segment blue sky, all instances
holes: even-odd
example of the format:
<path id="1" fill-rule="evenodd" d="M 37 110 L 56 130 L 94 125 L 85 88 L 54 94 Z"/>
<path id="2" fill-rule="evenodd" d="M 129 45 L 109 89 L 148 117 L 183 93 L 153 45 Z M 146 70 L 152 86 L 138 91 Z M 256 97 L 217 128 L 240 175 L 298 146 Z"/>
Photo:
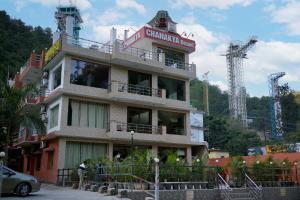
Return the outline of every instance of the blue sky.
<path id="1" fill-rule="evenodd" d="M 210 83 L 219 85 L 221 89 L 226 90 L 227 84 L 227 75 L 225 58 L 220 56 L 226 51 L 226 47 L 230 41 L 235 40 L 245 41 L 251 36 L 258 36 L 259 43 L 247 54 L 249 59 L 244 61 L 244 73 L 247 92 L 252 96 L 268 95 L 268 89 L 267 78 L 268 74 L 283 71 L 287 73 L 280 83 L 288 82 L 294 90 L 300 91 L 300 0 L 70 0 L 0 0 L 0 10 L 4 10 L 13 17 L 21 19 L 27 24 L 35 26 L 49 27 L 56 31 L 54 16 L 55 8 L 59 3 L 64 4 L 71 2 L 79 6 L 84 22 L 82 26 L 81 37 L 101 41 L 109 40 L 109 31 L 114 25 L 118 30 L 118 36 L 122 39 L 124 29 L 130 28 L 129 34 L 132 34 L 152 18 L 158 10 L 167 10 L 174 21 L 178 22 L 178 32 L 193 33 L 197 46 L 197 51 L 191 55 L 191 62 L 197 63 L 197 75 L 201 80 L 203 72 L 210 71 L 209 78 Z"/>

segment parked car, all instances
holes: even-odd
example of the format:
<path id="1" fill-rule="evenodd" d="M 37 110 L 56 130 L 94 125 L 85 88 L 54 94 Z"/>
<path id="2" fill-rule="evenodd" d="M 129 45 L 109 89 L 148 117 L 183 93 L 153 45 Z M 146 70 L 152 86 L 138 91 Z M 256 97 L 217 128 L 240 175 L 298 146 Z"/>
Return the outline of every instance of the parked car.
<path id="1" fill-rule="evenodd" d="M 26 196 L 30 193 L 37 192 L 40 190 L 40 183 L 35 177 L 21 173 L 15 171 L 5 166 L 3 166 L 2 176 L 3 180 L 2 185 L 2 193 L 5 194 L 16 194 L 19 196 L 25 197 Z"/>

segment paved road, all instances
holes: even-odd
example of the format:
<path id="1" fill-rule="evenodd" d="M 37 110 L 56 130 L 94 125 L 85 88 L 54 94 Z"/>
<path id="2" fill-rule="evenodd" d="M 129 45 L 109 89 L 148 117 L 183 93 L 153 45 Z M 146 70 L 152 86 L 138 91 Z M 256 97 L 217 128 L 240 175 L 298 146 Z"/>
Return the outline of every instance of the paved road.
<path id="1" fill-rule="evenodd" d="M 120 200 L 121 198 L 117 198 L 112 196 L 106 196 L 102 194 L 95 192 L 94 192 L 75 190 L 68 188 L 57 187 L 52 185 L 42 185 L 42 187 L 40 191 L 36 193 L 34 193 L 24 198 L 22 198 L 12 195 L 1 197 L 0 198 L 2 200 L 19 200 L 23 199 L 28 200 L 85 200 L 83 199 L 92 200 Z M 123 200 L 129 200 L 126 198 L 122 198 Z"/>

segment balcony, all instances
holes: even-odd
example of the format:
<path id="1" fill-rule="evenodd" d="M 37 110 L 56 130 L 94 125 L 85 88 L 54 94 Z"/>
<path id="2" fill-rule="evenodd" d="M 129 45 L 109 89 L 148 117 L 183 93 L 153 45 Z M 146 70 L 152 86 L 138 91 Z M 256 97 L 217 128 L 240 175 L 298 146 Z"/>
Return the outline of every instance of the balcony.
<path id="1" fill-rule="evenodd" d="M 36 82 L 40 79 L 42 71 L 43 63 L 43 57 L 44 53 L 43 51 L 41 55 L 39 55 L 34 52 L 32 52 L 29 59 L 27 61 L 21 68 L 20 71 L 20 75 L 19 79 L 23 84 L 24 85 L 31 83 L 35 83 Z"/>
<path id="2" fill-rule="evenodd" d="M 159 73 L 163 73 L 175 76 L 182 78 L 190 78 L 192 79 L 196 77 L 196 68 L 195 64 L 181 63 L 178 61 L 169 59 L 165 60 L 165 54 L 154 51 L 133 47 L 132 46 L 128 47 L 122 45 L 120 41 L 116 41 L 112 46 L 108 43 L 102 43 L 94 41 L 81 38 L 75 40 L 71 37 L 63 34 L 62 46 L 59 48 L 64 52 L 66 52 L 72 55 L 103 61 L 110 61 L 114 64 L 125 66 L 134 69 L 145 70 Z"/>
<path id="3" fill-rule="evenodd" d="M 38 134 L 37 130 L 33 128 L 29 128 L 23 127 L 19 129 L 19 136 L 14 142 L 14 146 L 26 146 L 31 144 L 38 143 L 40 142 L 41 136 L 42 135 Z"/>
<path id="4" fill-rule="evenodd" d="M 115 121 L 111 121 L 110 124 L 110 129 L 108 135 L 108 137 L 114 140 L 123 140 L 127 141 L 131 139 L 132 135 L 131 136 L 131 131 L 135 132 L 134 133 L 133 137 L 135 142 L 146 142 L 155 143 L 178 144 L 192 144 L 188 135 L 181 135 L 167 134 L 167 131 L 166 126 L 156 126 L 144 124 L 137 124 Z"/>
<path id="5" fill-rule="evenodd" d="M 148 105 L 161 106 L 165 104 L 166 98 L 166 92 L 164 89 L 160 89 L 145 87 L 129 84 L 124 83 L 116 81 L 112 81 L 110 85 L 109 83 L 108 91 L 111 99 L 124 102 L 133 102 L 136 104 Z"/>
<path id="6" fill-rule="evenodd" d="M 138 48 L 134 47 L 125 47 L 117 41 L 114 44 L 112 58 L 112 62 L 115 64 L 126 66 L 130 67 L 134 69 L 139 69 L 156 72 L 162 72 L 164 67 L 163 62 L 162 63 L 164 54 L 159 53 L 152 51 Z"/>
<path id="7" fill-rule="evenodd" d="M 122 122 L 116 122 L 116 131 L 121 132 L 129 132 L 133 131 L 135 133 L 153 134 L 162 134 L 162 130 L 161 127 L 151 125 L 143 124 L 126 123 Z"/>

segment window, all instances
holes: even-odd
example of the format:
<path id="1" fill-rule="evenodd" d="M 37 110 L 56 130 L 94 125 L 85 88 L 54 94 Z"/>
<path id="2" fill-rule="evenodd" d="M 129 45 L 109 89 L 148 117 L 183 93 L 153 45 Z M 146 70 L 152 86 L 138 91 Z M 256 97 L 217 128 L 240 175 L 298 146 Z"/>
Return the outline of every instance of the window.
<path id="1" fill-rule="evenodd" d="M 167 134 L 185 135 L 185 114 L 183 113 L 179 113 L 162 111 L 158 111 L 158 125 L 161 126 L 166 126 L 167 130 Z"/>
<path id="2" fill-rule="evenodd" d="M 38 154 L 36 158 L 36 171 L 40 171 L 41 165 L 41 154 Z"/>
<path id="3" fill-rule="evenodd" d="M 49 127 L 52 128 L 57 126 L 58 124 L 58 119 L 59 105 L 56 105 L 56 106 L 50 109 L 50 123 Z"/>
<path id="4" fill-rule="evenodd" d="M 184 59 L 185 61 L 184 57 L 185 57 L 184 53 L 179 52 L 175 51 L 172 51 L 170 50 L 165 49 L 163 50 L 165 54 L 165 65 L 168 66 L 180 69 L 185 69 L 185 64 Z"/>
<path id="5" fill-rule="evenodd" d="M 107 128 L 108 120 L 108 107 L 106 104 L 102 104 L 89 102 L 85 102 L 73 100 L 69 100 L 68 113 L 68 125 L 71 126 L 87 127 L 92 128 L 101 128 L 105 129 Z"/>
<path id="6" fill-rule="evenodd" d="M 71 66 L 71 70 L 70 81 L 73 85 L 74 84 L 93 87 L 106 89 L 108 88 L 108 84 L 109 68 L 108 66 L 102 64 L 98 64 L 79 60 L 75 59 L 72 59 Z"/>
<path id="7" fill-rule="evenodd" d="M 53 73 L 53 85 L 52 89 L 54 89 L 61 85 L 61 76 L 62 66 L 58 67 Z"/>
<path id="8" fill-rule="evenodd" d="M 151 114 L 151 110 L 147 109 L 137 108 L 128 107 L 127 117 L 127 121 L 128 123 L 141 124 L 151 125 L 152 123 Z"/>
<path id="9" fill-rule="evenodd" d="M 173 79 L 162 77 L 158 77 L 158 88 L 161 89 L 165 89 L 166 91 L 166 98 L 178 100 L 185 101 L 185 81 L 184 81 Z"/>
<path id="10" fill-rule="evenodd" d="M 70 168 L 79 167 L 75 165 L 77 165 L 84 161 L 88 159 L 97 159 L 103 158 L 107 156 L 107 147 L 105 144 L 89 143 L 72 142 L 68 142 L 66 143 L 65 160 L 65 168 Z"/>
<path id="11" fill-rule="evenodd" d="M 49 151 L 48 154 L 48 162 L 47 167 L 48 169 L 52 169 L 53 167 L 54 155 L 54 151 Z"/>
<path id="12" fill-rule="evenodd" d="M 151 90 L 152 82 L 151 75 L 137 72 L 133 71 L 128 71 L 128 83 L 130 87 L 128 87 L 128 92 L 138 94 L 151 96 L 152 94 Z"/>

